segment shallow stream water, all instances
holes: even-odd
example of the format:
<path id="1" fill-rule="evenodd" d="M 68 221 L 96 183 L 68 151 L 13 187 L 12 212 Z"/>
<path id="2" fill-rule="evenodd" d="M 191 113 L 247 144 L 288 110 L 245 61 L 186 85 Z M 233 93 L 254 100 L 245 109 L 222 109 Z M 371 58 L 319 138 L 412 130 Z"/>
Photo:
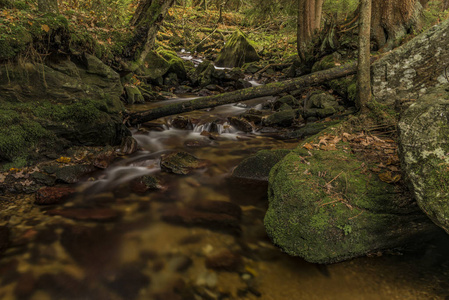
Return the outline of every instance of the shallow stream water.
<path id="1" fill-rule="evenodd" d="M 182 299 L 321 299 L 449 299 L 449 253 L 446 241 L 429 245 L 419 252 L 378 254 L 327 266 L 311 264 L 301 259 L 284 254 L 269 241 L 263 226 L 263 218 L 267 207 L 266 184 L 229 180 L 233 169 L 246 157 L 263 149 L 295 148 L 299 140 L 282 140 L 272 134 L 242 133 L 225 122 L 227 117 L 241 113 L 249 108 L 257 108 L 270 97 L 247 101 L 239 105 L 227 105 L 210 110 L 185 114 L 196 121 L 192 130 L 172 129 L 169 117 L 132 132 L 142 149 L 133 155 L 116 160 L 107 170 L 96 174 L 78 186 L 77 196 L 67 204 L 43 208 L 34 206 L 32 196 L 20 196 L 16 205 L 8 208 L 12 212 L 7 224 L 13 228 L 13 234 L 24 239 L 6 250 L 0 262 L 0 299 L 30 299 L 34 300 L 61 299 L 159 299 L 163 300 Z M 160 156 L 175 151 L 185 151 L 209 162 L 206 167 L 187 175 L 175 175 L 160 170 Z M 144 175 L 151 175 L 159 178 L 161 189 L 139 194 L 129 182 Z M 241 210 L 240 218 L 231 218 L 210 203 L 229 202 Z M 51 209 L 77 209 L 82 214 L 90 216 L 84 219 L 51 215 Z M 173 102 L 186 101 L 187 97 L 131 107 L 132 111 L 143 110 Z M 200 134 L 215 120 L 219 120 L 218 133 L 211 137 Z M 173 218 L 174 211 L 185 217 L 177 222 Z"/>

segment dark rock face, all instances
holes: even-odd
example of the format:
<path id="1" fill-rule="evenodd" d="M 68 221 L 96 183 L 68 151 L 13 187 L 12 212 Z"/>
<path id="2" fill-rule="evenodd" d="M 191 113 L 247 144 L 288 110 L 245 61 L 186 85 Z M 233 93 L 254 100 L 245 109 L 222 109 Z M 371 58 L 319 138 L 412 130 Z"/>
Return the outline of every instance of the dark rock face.
<path id="1" fill-rule="evenodd" d="M 449 86 L 434 89 L 422 97 L 404 112 L 398 125 L 400 137 L 399 142 L 401 165 L 418 204 L 425 213 L 439 226 L 449 233 L 449 126 Z"/>
<path id="2" fill-rule="evenodd" d="M 254 155 L 247 158 L 240 163 L 233 171 L 231 176 L 234 178 L 243 178 L 247 179 L 264 181 L 268 181 L 268 177 L 271 169 L 277 163 L 283 159 L 291 150 L 261 150 Z"/>
<path id="3" fill-rule="evenodd" d="M 206 161 L 199 159 L 192 155 L 186 152 L 175 152 L 170 154 L 162 155 L 160 164 L 162 170 L 173 173 L 177 174 L 184 175 L 188 174 L 194 170 L 199 169 L 206 167 L 209 163 Z"/>
<path id="4" fill-rule="evenodd" d="M 158 178 L 155 177 L 150 175 L 146 175 L 139 178 L 135 179 L 130 182 L 130 186 L 132 191 L 141 194 L 150 191 L 161 189 L 163 188 Z"/>
<path id="5" fill-rule="evenodd" d="M 70 184 L 79 182 L 82 178 L 90 173 L 94 172 L 96 169 L 94 166 L 86 164 L 82 164 L 84 165 L 79 165 L 65 166 L 58 169 L 55 173 L 56 179 L 65 183 L 69 183 Z"/>
<path id="6" fill-rule="evenodd" d="M 75 193 L 75 189 L 74 189 L 70 187 L 43 187 L 36 192 L 35 204 L 44 205 L 59 204 L 65 202 L 69 197 Z"/>
<path id="7" fill-rule="evenodd" d="M 0 254 L 9 246 L 10 242 L 10 231 L 8 227 L 4 226 L 0 226 Z"/>
<path id="8" fill-rule="evenodd" d="M 337 150 L 327 151 L 306 149 L 301 146 L 289 154 L 273 168 L 270 174 L 268 195 L 269 199 L 269 208 L 264 220 L 266 230 L 272 241 L 290 255 L 300 256 L 308 261 L 316 263 L 332 263 L 386 249 L 421 243 L 432 238 L 438 229 L 419 209 L 413 200 L 400 192 L 394 185 L 383 182 L 375 175 L 366 170 L 362 161 L 343 149 L 339 150 L 337 145 Z"/>
<path id="9" fill-rule="evenodd" d="M 216 62 L 217 66 L 226 67 L 239 67 L 243 66 L 243 64 L 252 62 L 257 61 L 260 59 L 255 49 L 247 39 L 241 31 L 237 30 L 238 31 L 234 32 L 217 58 Z"/>
<path id="10" fill-rule="evenodd" d="M 269 126 L 271 126 L 288 127 L 292 125 L 294 121 L 296 116 L 296 112 L 293 110 L 283 110 L 285 111 L 280 111 L 273 114 L 272 114 L 263 120 L 264 125 Z"/>

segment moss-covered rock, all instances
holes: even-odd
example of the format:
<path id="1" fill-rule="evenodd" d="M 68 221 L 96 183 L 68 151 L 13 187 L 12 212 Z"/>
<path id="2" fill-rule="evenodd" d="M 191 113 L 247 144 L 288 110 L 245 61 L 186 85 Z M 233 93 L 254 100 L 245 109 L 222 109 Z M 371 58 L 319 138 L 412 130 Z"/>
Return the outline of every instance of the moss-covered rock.
<path id="1" fill-rule="evenodd" d="M 215 69 L 213 65 L 210 61 L 206 60 L 205 60 L 197 67 L 192 77 L 193 77 L 193 83 L 198 85 L 202 87 L 204 87 L 211 84 L 216 82 L 213 76 L 215 72 Z"/>
<path id="2" fill-rule="evenodd" d="M 286 104 L 293 108 L 295 108 L 299 107 L 300 103 L 298 99 L 291 95 L 287 95 L 278 99 L 274 102 L 273 107 L 276 111 L 277 110 L 284 104 Z"/>
<path id="3" fill-rule="evenodd" d="M 438 225 L 449 233 L 449 114 L 449 84 L 444 87 L 437 88 L 424 95 L 404 112 L 398 126 L 400 135 L 399 141 L 401 165 L 419 205 L 426 214 Z"/>
<path id="4" fill-rule="evenodd" d="M 292 110 L 287 110 L 276 112 L 270 115 L 263 120 L 264 125 L 269 126 L 273 126 L 288 127 L 292 125 L 295 119 L 296 115 L 296 114 L 295 110 L 290 109 Z"/>
<path id="5" fill-rule="evenodd" d="M 197 169 L 205 168 L 209 164 L 207 161 L 199 159 L 191 154 L 184 152 L 175 152 L 168 154 L 162 156 L 160 164 L 162 170 L 173 173 L 177 174 L 184 175 L 188 174 Z"/>
<path id="6" fill-rule="evenodd" d="M 269 180 L 269 208 L 264 220 L 267 232 L 273 242 L 290 255 L 300 256 L 311 262 L 318 263 L 332 263 L 359 256 L 375 251 L 402 246 L 412 243 L 419 243 L 430 237 L 436 228 L 410 199 L 402 195 L 395 185 L 385 183 L 369 171 L 366 162 L 358 160 L 351 152 L 347 144 L 340 142 L 334 151 L 306 149 L 301 146 L 291 152 L 271 170 Z M 318 137 L 313 137 L 308 142 L 318 143 Z"/>
<path id="7" fill-rule="evenodd" d="M 138 88 L 135 86 L 125 86 L 126 102 L 129 104 L 144 103 L 145 101 L 145 100 Z"/>
<path id="8" fill-rule="evenodd" d="M 65 59 L 58 62 L 52 62 L 47 65 L 27 63 L 4 65 L 0 66 L 0 72 L 8 76 L 0 76 L 0 105 L 2 109 L 0 120 L 0 161 L 17 161 L 44 155 L 52 157 L 55 151 L 60 151 L 72 145 L 97 145 L 118 144 L 129 132 L 123 124 L 121 114 L 124 109 L 119 97 L 122 91 L 119 75 L 95 57 L 87 54 L 73 57 L 73 60 Z"/>
<path id="9" fill-rule="evenodd" d="M 312 73 L 315 72 L 332 68 L 336 66 L 335 56 L 332 54 L 324 57 L 319 61 L 314 64 L 312 68 Z"/>
<path id="10" fill-rule="evenodd" d="M 247 63 L 258 61 L 260 59 L 255 48 L 252 44 L 240 30 L 236 30 L 229 39 L 224 47 L 218 56 L 216 61 L 216 65 L 222 67 L 240 67 Z"/>
<path id="11" fill-rule="evenodd" d="M 144 64 L 135 72 L 140 75 L 145 76 L 152 80 L 156 80 L 160 78 L 166 74 L 169 70 L 171 66 L 169 62 L 163 57 L 155 51 L 150 51 L 146 57 Z"/>
<path id="12" fill-rule="evenodd" d="M 166 60 L 168 61 L 169 65 L 168 73 L 172 73 L 176 74 L 179 79 L 184 80 L 187 78 L 187 73 L 186 68 L 184 64 L 184 60 L 178 56 L 176 52 L 169 50 L 162 49 L 158 49 L 157 52 L 160 55 Z"/>

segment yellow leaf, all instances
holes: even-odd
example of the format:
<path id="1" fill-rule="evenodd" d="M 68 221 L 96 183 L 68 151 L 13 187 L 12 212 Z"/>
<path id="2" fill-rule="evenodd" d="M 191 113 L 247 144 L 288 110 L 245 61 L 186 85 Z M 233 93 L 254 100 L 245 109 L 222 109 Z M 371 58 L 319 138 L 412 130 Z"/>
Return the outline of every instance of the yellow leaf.
<path id="1" fill-rule="evenodd" d="M 59 158 L 55 161 L 62 163 L 69 163 L 71 162 L 71 158 L 67 157 L 61 157 Z"/>
<path id="2" fill-rule="evenodd" d="M 50 27 L 48 25 L 44 24 L 41 26 L 41 29 L 45 31 L 45 32 L 49 32 L 50 31 Z"/>

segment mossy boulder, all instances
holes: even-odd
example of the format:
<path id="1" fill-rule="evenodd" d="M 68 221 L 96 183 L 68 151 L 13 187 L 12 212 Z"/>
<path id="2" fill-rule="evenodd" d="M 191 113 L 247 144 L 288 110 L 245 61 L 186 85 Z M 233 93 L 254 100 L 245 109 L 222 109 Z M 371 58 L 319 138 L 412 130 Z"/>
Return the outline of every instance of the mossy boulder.
<path id="1" fill-rule="evenodd" d="M 87 54 L 57 61 L 53 61 L 47 65 L 30 63 L 14 64 L 0 66 L 0 72 L 9 76 L 0 76 L 0 104 L 2 111 L 0 118 L 0 161 L 13 161 L 17 163 L 41 156 L 54 157 L 55 153 L 73 145 L 110 145 L 120 144 L 123 137 L 130 134 L 122 122 L 121 114 L 124 109 L 119 97 L 123 89 L 118 74 L 95 57 Z"/>
<path id="2" fill-rule="evenodd" d="M 400 137 L 399 142 L 401 165 L 411 188 L 420 207 L 435 223 L 449 233 L 449 84 L 444 87 L 435 88 L 422 97 L 404 112 L 398 125 Z"/>
<path id="3" fill-rule="evenodd" d="M 259 57 L 252 42 L 249 41 L 243 33 L 239 30 L 236 30 L 231 36 L 219 54 L 216 61 L 216 65 L 222 67 L 240 67 L 247 63 L 259 61 Z"/>
<path id="4" fill-rule="evenodd" d="M 387 249 L 420 243 L 430 237 L 438 228 L 423 214 L 412 200 L 401 193 L 397 186 L 383 182 L 377 176 L 369 171 L 366 161 L 361 161 L 354 156 L 346 143 L 341 142 L 336 145 L 336 150 L 329 151 L 306 149 L 301 145 L 282 159 L 270 172 L 268 193 L 269 207 L 264 221 L 267 232 L 273 242 L 290 255 L 300 256 L 312 263 L 333 263 Z M 319 137 L 309 138 L 308 143 L 319 143 Z"/>
<path id="5" fill-rule="evenodd" d="M 212 77 L 214 77 L 215 69 L 213 65 L 210 61 L 206 60 L 199 64 L 194 73 L 192 77 L 193 77 L 193 82 L 198 85 L 202 87 L 204 87 L 213 83 L 216 83 L 216 80 Z"/>
<path id="6" fill-rule="evenodd" d="M 276 111 L 277 110 L 284 104 L 286 104 L 290 106 L 295 108 L 299 107 L 300 103 L 298 99 L 291 95 L 287 95 L 278 99 L 274 102 L 273 107 Z"/>
<path id="7" fill-rule="evenodd" d="M 126 101 L 128 104 L 145 103 L 145 100 L 143 96 L 139 90 L 136 86 L 125 86 L 125 89 Z"/>
<path id="8" fill-rule="evenodd" d="M 332 54 L 324 57 L 319 61 L 314 64 L 312 68 L 312 73 L 315 72 L 332 68 L 336 66 L 336 60 L 334 55 Z"/>
<path id="9" fill-rule="evenodd" d="M 157 52 L 160 55 L 167 61 L 168 61 L 169 66 L 168 73 L 172 73 L 176 74 L 179 79 L 184 80 L 187 78 L 187 73 L 186 68 L 184 64 L 184 60 L 178 56 L 176 52 L 169 50 L 162 49 L 158 49 Z"/>

